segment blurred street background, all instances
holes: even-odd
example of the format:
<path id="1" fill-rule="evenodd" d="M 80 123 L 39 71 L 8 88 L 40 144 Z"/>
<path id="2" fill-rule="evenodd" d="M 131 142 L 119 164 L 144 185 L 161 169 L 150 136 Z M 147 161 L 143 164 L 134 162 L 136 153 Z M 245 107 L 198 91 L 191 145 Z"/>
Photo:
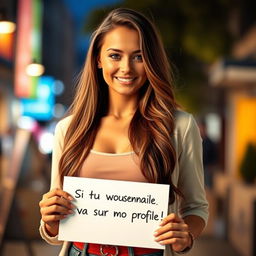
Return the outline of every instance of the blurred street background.
<path id="1" fill-rule="evenodd" d="M 256 0 L 250 0 L 94 0 L 0 0 L 0 255 L 7 256 L 15 255 L 26 256 L 57 255 L 59 248 L 49 245 L 42 241 L 38 231 L 40 216 L 38 204 L 43 194 L 49 190 L 51 163 L 52 137 L 56 123 L 62 118 L 72 101 L 77 76 L 83 65 L 89 42 L 90 34 L 108 11 L 116 7 L 128 7 L 142 12 L 152 19 L 160 31 L 167 53 L 172 64 L 177 98 L 184 109 L 194 115 L 200 128 L 204 150 L 205 186 L 210 206 L 210 216 L 208 225 L 203 234 L 195 243 L 195 247 L 187 256 L 256 256 Z M 7 21 L 11 22 L 9 31 Z"/>

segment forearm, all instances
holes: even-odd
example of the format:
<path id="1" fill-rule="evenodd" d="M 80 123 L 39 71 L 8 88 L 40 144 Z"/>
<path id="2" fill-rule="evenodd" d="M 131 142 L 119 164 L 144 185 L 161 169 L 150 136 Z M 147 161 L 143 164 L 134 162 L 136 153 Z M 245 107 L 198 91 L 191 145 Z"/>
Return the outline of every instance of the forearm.
<path id="1" fill-rule="evenodd" d="M 189 231 L 191 232 L 194 238 L 197 238 L 202 232 L 205 226 L 205 222 L 204 221 L 201 217 L 194 215 L 189 215 L 185 217 L 184 216 L 184 221 L 188 226 Z"/>

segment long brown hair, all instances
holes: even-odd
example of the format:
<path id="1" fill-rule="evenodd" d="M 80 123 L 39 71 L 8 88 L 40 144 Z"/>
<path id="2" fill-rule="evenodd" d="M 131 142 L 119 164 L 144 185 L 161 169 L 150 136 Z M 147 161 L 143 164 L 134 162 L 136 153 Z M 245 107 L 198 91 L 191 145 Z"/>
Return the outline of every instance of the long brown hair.
<path id="1" fill-rule="evenodd" d="M 161 40 L 153 24 L 143 15 L 133 10 L 124 8 L 119 8 L 110 12 L 100 25 L 92 35 L 90 46 L 88 50 L 86 61 L 78 83 L 75 97 L 70 109 L 71 121 L 65 136 L 63 153 L 59 163 L 60 177 L 62 182 L 64 176 L 77 176 L 85 159 L 93 145 L 101 117 L 105 115 L 108 104 L 108 90 L 101 71 L 97 67 L 97 61 L 104 37 L 107 33 L 117 26 L 126 26 L 135 30 L 139 33 L 141 50 L 147 78 L 147 83 L 140 89 L 139 103 L 138 107 L 131 121 L 129 129 L 129 139 L 134 150 L 139 157 L 142 172 L 149 182 L 167 184 L 171 184 L 170 200 L 174 202 L 174 192 L 180 194 L 178 189 L 173 185 L 171 177 L 176 161 L 176 154 L 172 144 L 173 140 L 174 122 L 174 112 L 177 107 L 174 96 L 170 66 Z"/>

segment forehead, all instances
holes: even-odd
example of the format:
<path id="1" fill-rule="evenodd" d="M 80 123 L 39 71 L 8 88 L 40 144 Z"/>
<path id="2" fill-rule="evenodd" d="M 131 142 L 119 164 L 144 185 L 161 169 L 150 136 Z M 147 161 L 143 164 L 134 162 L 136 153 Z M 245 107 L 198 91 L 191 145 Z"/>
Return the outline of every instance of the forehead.
<path id="1" fill-rule="evenodd" d="M 139 34 L 135 29 L 129 28 L 125 26 L 117 26 L 106 34 L 103 39 L 102 44 L 102 50 L 106 50 L 109 48 L 119 49 L 124 50 L 132 50 L 132 51 L 141 49 L 140 48 L 140 41 Z"/>

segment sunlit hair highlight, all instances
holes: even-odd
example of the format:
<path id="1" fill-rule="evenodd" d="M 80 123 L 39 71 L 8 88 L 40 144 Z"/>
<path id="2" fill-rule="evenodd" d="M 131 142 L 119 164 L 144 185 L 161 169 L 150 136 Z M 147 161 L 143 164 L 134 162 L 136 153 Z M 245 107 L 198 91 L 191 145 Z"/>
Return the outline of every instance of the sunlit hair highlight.
<path id="1" fill-rule="evenodd" d="M 167 184 L 171 184 L 170 200 L 173 202 L 175 197 L 175 193 L 180 194 L 179 190 L 173 185 L 171 176 L 176 162 L 176 153 L 173 146 L 174 118 L 174 114 L 177 107 L 174 96 L 173 89 L 173 83 L 171 75 L 171 69 L 164 48 L 157 31 L 152 23 L 141 14 L 133 10 L 124 8 L 119 8 L 110 12 L 93 34 L 92 34 L 90 46 L 88 50 L 86 61 L 78 82 L 75 97 L 69 112 L 72 116 L 71 122 L 65 136 L 64 143 L 63 153 L 59 163 L 60 177 L 62 182 L 64 176 L 78 176 L 85 159 L 93 145 L 101 117 L 105 115 L 108 107 L 108 89 L 102 75 L 102 71 L 97 68 L 97 61 L 104 37 L 108 32 L 118 26 L 125 26 L 129 28 L 134 29 L 138 32 L 140 39 L 140 45 L 145 69 L 147 77 L 147 81 L 140 91 L 138 107 L 131 121 L 129 129 L 129 138 L 133 149 L 140 159 L 140 166 L 143 174 L 149 182 Z"/>

